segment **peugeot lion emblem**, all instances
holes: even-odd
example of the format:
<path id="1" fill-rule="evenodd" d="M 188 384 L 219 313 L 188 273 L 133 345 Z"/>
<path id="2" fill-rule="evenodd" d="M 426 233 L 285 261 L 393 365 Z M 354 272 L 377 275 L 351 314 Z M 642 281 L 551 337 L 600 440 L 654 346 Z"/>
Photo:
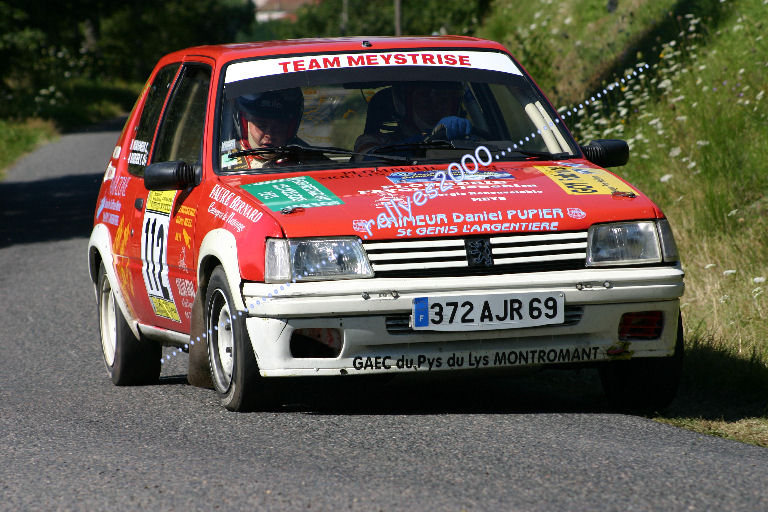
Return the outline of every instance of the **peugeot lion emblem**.
<path id="1" fill-rule="evenodd" d="M 465 244 L 468 263 L 470 267 L 493 267 L 493 260 L 491 246 L 489 239 L 485 238 L 479 239 L 471 239 L 465 240 Z"/>

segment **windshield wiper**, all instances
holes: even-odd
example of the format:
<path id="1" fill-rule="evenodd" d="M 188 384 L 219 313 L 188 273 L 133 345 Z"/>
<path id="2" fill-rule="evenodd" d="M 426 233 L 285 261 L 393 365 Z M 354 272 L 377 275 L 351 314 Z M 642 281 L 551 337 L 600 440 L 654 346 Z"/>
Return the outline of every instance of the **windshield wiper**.
<path id="1" fill-rule="evenodd" d="M 429 141 L 406 143 L 393 144 L 374 147 L 370 152 L 370 154 L 376 154 L 380 151 L 394 150 L 398 151 L 418 149 L 459 149 L 452 141 L 444 140 L 436 140 L 434 141 Z"/>
<path id="2" fill-rule="evenodd" d="M 516 153 L 528 157 L 534 157 L 541 160 L 555 160 L 567 158 L 571 157 L 572 155 L 563 152 L 561 153 L 554 153 L 517 149 L 507 153 L 506 157 L 507 156 L 513 153 Z"/>
<path id="3" fill-rule="evenodd" d="M 312 155 L 339 154 L 353 156 L 357 155 L 370 158 L 371 154 L 365 153 L 360 153 L 341 148 L 327 147 L 305 146 L 293 144 L 279 146 L 255 148 L 250 148 L 229 153 L 228 157 L 237 157 L 255 154 L 279 154 L 294 157 L 298 157 L 302 155 Z M 384 160 L 398 162 L 405 162 L 412 163 L 412 159 L 406 157 L 395 155 L 378 155 L 377 153 L 376 158 Z"/>

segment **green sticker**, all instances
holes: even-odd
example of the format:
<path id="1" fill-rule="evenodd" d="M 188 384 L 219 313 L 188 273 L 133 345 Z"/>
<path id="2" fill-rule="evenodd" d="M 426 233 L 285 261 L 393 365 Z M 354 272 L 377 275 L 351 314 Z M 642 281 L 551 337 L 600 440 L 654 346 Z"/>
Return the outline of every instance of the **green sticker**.
<path id="1" fill-rule="evenodd" d="M 340 205 L 344 204 L 342 200 L 321 184 L 311 177 L 305 176 L 296 177 L 243 185 L 240 187 L 258 199 L 273 212 L 278 212 L 285 208 L 292 208 L 299 207 L 303 208 Z"/>

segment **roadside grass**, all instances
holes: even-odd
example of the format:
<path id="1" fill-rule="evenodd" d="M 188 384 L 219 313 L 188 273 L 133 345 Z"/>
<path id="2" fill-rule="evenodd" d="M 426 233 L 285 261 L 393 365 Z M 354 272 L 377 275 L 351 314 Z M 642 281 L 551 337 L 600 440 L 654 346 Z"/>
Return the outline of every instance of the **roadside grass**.
<path id="1" fill-rule="evenodd" d="M 652 62 L 653 46 L 679 31 L 682 15 L 690 13 L 714 23 L 725 8 L 718 0 L 623 0 L 614 2 L 603 0 L 543 0 L 535 2 L 520 2 L 513 0 L 497 0 L 486 17 L 484 26 L 476 32 L 478 36 L 496 40 L 507 46 L 534 78 L 552 102 L 558 105 L 581 101 L 586 92 L 597 89 L 604 80 L 636 62 L 644 60 Z"/>
<path id="2" fill-rule="evenodd" d="M 6 120 L 0 119 L 0 180 L 4 175 L 4 170 L 24 154 L 30 152 L 43 143 L 56 138 L 57 130 L 52 122 L 43 120 L 39 118 L 30 118 L 22 120 Z"/>
<path id="3" fill-rule="evenodd" d="M 678 396 L 669 409 L 654 420 L 703 433 L 768 447 L 768 371 L 764 357 L 754 350 L 746 353 L 733 347 L 729 339 L 704 331 L 701 326 L 693 326 L 688 329 L 689 334 L 686 338 L 686 357 L 684 373 Z"/>
<path id="4" fill-rule="evenodd" d="M 0 179 L 3 178 L 5 170 L 23 155 L 33 150 L 40 145 L 56 138 L 59 134 L 83 129 L 93 124 L 115 118 L 130 111 L 141 89 L 142 84 L 121 82 L 103 83 L 99 80 L 81 78 L 68 81 L 61 89 L 51 87 L 37 91 L 34 96 L 14 98 L 15 105 L 6 104 L 0 110 Z"/>
<path id="5" fill-rule="evenodd" d="M 681 16 L 679 33 L 658 45 L 654 63 L 641 78 L 627 82 L 567 120 L 578 141 L 596 138 L 625 138 L 631 146 L 630 164 L 615 171 L 637 185 L 663 209 L 673 225 L 686 274 L 686 293 L 681 301 L 686 328 L 686 372 L 678 400 L 657 420 L 698 431 L 768 447 L 768 215 L 768 173 L 765 169 L 765 150 L 768 146 L 768 99 L 764 97 L 768 78 L 768 42 L 762 35 L 768 22 L 765 0 L 728 1 L 727 13 L 715 25 L 691 13 Z"/>

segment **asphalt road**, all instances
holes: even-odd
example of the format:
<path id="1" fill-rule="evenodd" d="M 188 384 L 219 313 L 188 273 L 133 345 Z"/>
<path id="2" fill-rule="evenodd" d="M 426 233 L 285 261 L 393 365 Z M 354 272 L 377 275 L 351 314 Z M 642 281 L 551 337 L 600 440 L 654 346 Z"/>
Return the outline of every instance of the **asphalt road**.
<path id="1" fill-rule="evenodd" d="M 269 413 L 237 414 L 223 411 L 211 391 L 190 387 L 184 381 L 185 355 L 176 356 L 164 369 L 161 385 L 118 389 L 107 378 L 100 353 L 94 294 L 87 275 L 86 247 L 99 182 L 119 132 L 112 129 L 67 135 L 18 162 L 0 185 L 0 509 L 5 510 L 185 510 L 190 509 L 383 510 L 768 510 L 768 450 L 673 428 L 645 418 L 607 413 L 593 372 L 550 372 L 515 378 L 469 378 L 430 380 L 299 382 L 287 393 L 283 408 Z"/>

